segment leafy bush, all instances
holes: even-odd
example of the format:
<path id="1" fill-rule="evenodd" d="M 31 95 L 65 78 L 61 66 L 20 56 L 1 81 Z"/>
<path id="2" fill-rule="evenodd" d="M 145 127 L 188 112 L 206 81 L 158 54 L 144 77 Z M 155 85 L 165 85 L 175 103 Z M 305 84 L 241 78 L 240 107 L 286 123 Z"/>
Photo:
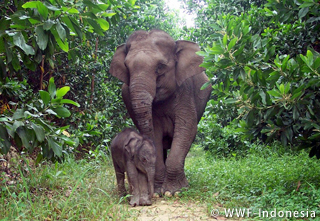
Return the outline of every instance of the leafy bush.
<path id="1" fill-rule="evenodd" d="M 250 10 L 238 16 L 230 14 L 222 14 L 217 16 L 216 24 L 210 27 L 216 31 L 211 36 L 212 44 L 206 48 L 206 52 L 197 53 L 204 57 L 204 63 L 200 66 L 205 67 L 213 85 L 213 94 L 220 103 L 212 107 L 211 112 L 218 114 L 218 118 L 229 119 L 238 119 L 242 132 L 246 132 L 251 138 L 271 142 L 275 140 L 280 140 L 284 146 L 289 144 L 296 145 L 306 148 L 311 148 L 310 157 L 315 155 L 320 159 L 320 116 L 317 111 L 320 107 L 319 98 L 320 54 L 310 47 L 317 49 L 316 45 L 320 38 L 318 30 L 320 26 L 319 18 L 320 4 L 312 1 L 279 1 L 269 0 L 264 8 L 252 6 Z M 305 34 L 304 28 L 307 32 L 308 38 Z"/>
<path id="2" fill-rule="evenodd" d="M 217 115 L 209 112 L 205 112 L 203 117 L 198 126 L 198 138 L 196 142 L 212 155 L 216 157 L 233 157 L 246 156 L 251 146 L 249 142 L 244 139 L 244 133 L 237 131 L 238 127 L 236 121 L 230 123 L 226 123 L 226 125 L 221 124 L 218 120 Z M 212 99 L 208 103 L 208 109 L 211 109 L 215 103 Z"/>
<path id="3" fill-rule="evenodd" d="M 224 208 L 251 208 L 255 214 L 259 209 L 270 211 L 274 209 L 280 210 L 299 211 L 308 209 L 319 214 L 319 201 L 318 197 L 319 191 L 319 162 L 315 159 L 310 159 L 305 151 L 298 152 L 283 152 L 280 144 L 275 143 L 274 145 L 268 147 L 264 145 L 257 145 L 246 157 L 236 158 L 220 158 L 213 156 L 203 157 L 203 152 L 197 148 L 193 148 L 191 152 L 192 156 L 186 159 L 186 173 L 190 186 L 184 195 L 208 204 L 209 210 L 216 209 L 217 204 Z M 262 217 L 251 217 L 260 221 Z"/>
<path id="4" fill-rule="evenodd" d="M 36 148 L 42 147 L 37 159 L 38 163 L 42 158 L 57 159 L 62 157 L 62 152 L 67 150 L 68 146 L 77 146 L 79 140 L 71 138 L 69 133 L 65 130 L 70 126 L 59 127 L 53 123 L 56 118 L 65 118 L 71 115 L 70 111 L 64 106 L 68 103 L 79 107 L 79 104 L 71 100 L 63 98 L 71 88 L 66 86 L 57 89 L 52 77 L 49 82 L 48 91 L 40 90 L 39 93 L 40 99 L 39 99 L 27 104 L 15 104 L 20 107 L 12 112 L 7 111 L 4 114 L 0 115 L 0 154 L 6 154 L 10 149 L 11 145 L 16 147 L 20 152 L 22 151 L 31 153 Z"/>

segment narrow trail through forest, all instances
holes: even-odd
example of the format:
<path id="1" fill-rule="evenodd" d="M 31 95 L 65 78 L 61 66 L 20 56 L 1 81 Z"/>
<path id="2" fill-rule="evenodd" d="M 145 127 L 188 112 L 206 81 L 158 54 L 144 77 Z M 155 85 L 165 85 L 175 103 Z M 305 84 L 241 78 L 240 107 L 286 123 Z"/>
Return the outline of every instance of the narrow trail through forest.
<path id="1" fill-rule="evenodd" d="M 159 199 L 154 199 L 153 205 L 146 207 L 133 207 L 128 210 L 133 210 L 137 212 L 137 221 L 170 221 L 174 220 L 183 221 L 212 220 L 230 220 L 222 216 L 212 217 L 207 211 L 207 206 L 199 202 L 182 202 L 178 199 L 174 201 L 167 201 L 161 198 L 157 198 Z"/>

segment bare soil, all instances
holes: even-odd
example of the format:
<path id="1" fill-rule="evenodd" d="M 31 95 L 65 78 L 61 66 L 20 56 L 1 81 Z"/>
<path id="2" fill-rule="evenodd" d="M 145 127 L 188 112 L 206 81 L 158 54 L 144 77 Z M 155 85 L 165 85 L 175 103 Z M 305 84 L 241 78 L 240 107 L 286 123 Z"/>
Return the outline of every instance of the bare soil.
<path id="1" fill-rule="evenodd" d="M 209 220 L 229 220 L 222 216 L 213 217 L 207 210 L 207 207 L 199 202 L 182 202 L 178 199 L 174 201 L 170 200 L 171 201 L 167 201 L 163 198 L 154 199 L 153 205 L 146 207 L 133 207 L 129 210 L 135 210 L 138 214 L 135 220 L 144 221 L 170 221 L 174 220 L 183 221 L 188 221 Z"/>

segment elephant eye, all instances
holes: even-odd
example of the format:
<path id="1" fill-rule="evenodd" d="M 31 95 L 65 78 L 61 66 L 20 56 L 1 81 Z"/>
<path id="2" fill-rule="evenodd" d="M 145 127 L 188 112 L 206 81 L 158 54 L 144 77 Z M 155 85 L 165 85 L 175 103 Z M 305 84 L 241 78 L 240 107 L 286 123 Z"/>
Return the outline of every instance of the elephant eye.
<path id="1" fill-rule="evenodd" d="M 144 156 L 142 159 L 143 164 L 144 163 L 148 162 L 147 161 L 147 160 Z"/>
<path id="2" fill-rule="evenodd" d="M 163 72 L 166 66 L 165 64 L 160 63 L 157 68 L 156 73 L 160 75 L 164 73 Z"/>

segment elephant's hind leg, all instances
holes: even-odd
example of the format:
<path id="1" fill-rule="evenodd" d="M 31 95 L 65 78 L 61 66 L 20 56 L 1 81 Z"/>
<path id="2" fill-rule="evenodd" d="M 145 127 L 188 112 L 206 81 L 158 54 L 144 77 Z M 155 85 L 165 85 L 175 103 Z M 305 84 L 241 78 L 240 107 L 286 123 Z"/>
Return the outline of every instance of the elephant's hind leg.
<path id="1" fill-rule="evenodd" d="M 124 184 L 125 174 L 123 172 L 117 171 L 116 170 L 116 175 L 118 190 L 118 192 L 120 196 L 121 197 L 126 195 L 125 182 Z"/>

